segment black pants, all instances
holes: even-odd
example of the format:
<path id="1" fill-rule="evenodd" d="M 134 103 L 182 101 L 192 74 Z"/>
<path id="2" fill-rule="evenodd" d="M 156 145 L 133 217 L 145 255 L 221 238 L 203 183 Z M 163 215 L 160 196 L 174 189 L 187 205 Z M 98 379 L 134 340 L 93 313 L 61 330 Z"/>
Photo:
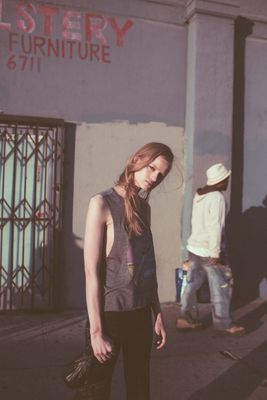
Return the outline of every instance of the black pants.
<path id="1" fill-rule="evenodd" d="M 152 337 L 153 333 L 150 307 L 146 308 L 124 312 L 105 312 L 103 318 L 105 334 L 112 339 L 114 346 L 114 355 L 110 360 L 103 364 L 96 362 L 95 367 L 88 383 L 79 389 L 76 394 L 75 400 L 108 400 L 110 395 L 110 389 L 113 372 L 120 350 L 122 350 L 126 388 L 127 400 L 150 400 L 149 377 L 149 369 Z M 86 327 L 86 349 L 91 353 L 93 352 L 90 341 L 89 323 Z"/>

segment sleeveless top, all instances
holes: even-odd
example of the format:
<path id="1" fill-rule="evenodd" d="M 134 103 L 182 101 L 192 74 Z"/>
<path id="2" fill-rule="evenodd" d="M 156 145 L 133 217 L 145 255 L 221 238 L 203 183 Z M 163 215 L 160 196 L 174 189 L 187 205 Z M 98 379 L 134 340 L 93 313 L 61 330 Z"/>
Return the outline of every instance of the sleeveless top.
<path id="1" fill-rule="evenodd" d="M 129 238 L 124 225 L 124 217 L 123 215 L 124 203 L 123 199 L 112 187 L 104 192 L 100 193 L 110 210 L 113 221 L 114 229 L 114 241 L 108 256 L 103 255 L 101 265 L 101 278 L 103 289 L 103 311 L 127 311 L 145 307 L 150 305 L 155 309 L 159 309 L 159 302 L 157 292 L 156 266 L 152 235 L 150 228 L 148 227 L 143 228 L 143 233 L 139 236 L 133 236 Z"/>

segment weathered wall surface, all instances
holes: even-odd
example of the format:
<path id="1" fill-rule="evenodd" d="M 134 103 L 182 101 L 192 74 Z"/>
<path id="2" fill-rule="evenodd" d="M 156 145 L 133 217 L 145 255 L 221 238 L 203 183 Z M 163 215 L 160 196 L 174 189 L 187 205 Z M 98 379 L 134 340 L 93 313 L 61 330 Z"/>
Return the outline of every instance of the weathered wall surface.
<path id="1" fill-rule="evenodd" d="M 159 193 L 150 197 L 154 215 L 153 229 L 156 245 L 160 294 L 161 301 L 175 300 L 174 269 L 182 258 L 190 228 L 191 204 L 195 189 L 205 182 L 205 170 L 213 163 L 221 161 L 233 169 L 232 182 L 227 197 L 231 204 L 232 242 L 235 276 L 244 297 L 251 289 L 250 298 L 265 292 L 266 264 L 264 250 L 267 237 L 266 208 L 266 168 L 266 70 L 267 6 L 265 1 L 235 0 L 214 1 L 208 0 L 113 0 L 72 1 L 68 0 L 36 1 L 0 0 L 0 77 L 0 111 L 8 114 L 63 118 L 67 123 L 65 160 L 64 217 L 64 260 L 62 274 L 62 304 L 66 307 L 78 307 L 84 304 L 82 246 L 85 215 L 89 197 L 111 185 L 116 178 L 129 154 L 143 144 L 151 140 L 162 140 L 173 148 L 184 177 L 183 187 L 178 189 L 180 176 L 177 170 Z M 259 266 L 252 278 L 251 264 Z M 241 254 L 245 242 L 246 256 Z M 255 264 L 254 254 L 260 254 Z M 261 239 L 252 243 L 252 237 Z M 244 257 L 248 263 L 244 269 Z"/>
<path id="2" fill-rule="evenodd" d="M 245 84 L 246 91 L 250 95 L 245 97 L 244 130 L 244 174 L 243 211 L 249 207 L 261 204 L 267 194 L 266 156 L 267 152 L 267 103 L 266 99 L 267 87 L 267 80 L 266 76 L 267 64 L 267 26 L 260 38 L 256 33 L 247 39 L 245 64 L 246 68 L 246 79 Z M 255 23 L 254 33 L 260 24 Z"/>
<path id="3" fill-rule="evenodd" d="M 69 187 L 69 197 L 73 195 L 72 202 L 65 211 L 72 210 L 72 227 L 66 227 L 64 253 L 64 264 L 66 268 L 63 279 L 66 290 L 64 294 L 64 304 L 70 307 L 84 304 L 84 279 L 82 254 L 85 219 L 89 200 L 91 196 L 112 186 L 123 169 L 129 155 L 148 141 L 160 141 L 166 143 L 173 149 L 176 158 L 173 169 L 161 186 L 156 188 L 150 199 L 150 203 L 152 210 L 152 231 L 154 235 L 154 240 L 157 263 L 157 270 L 159 285 L 159 292 L 161 301 L 175 300 L 175 291 L 174 270 L 179 259 L 180 235 L 180 222 L 182 179 L 183 135 L 183 129 L 169 126 L 163 123 L 133 124 L 126 122 L 115 122 L 111 124 L 83 124 L 79 125 L 76 132 L 75 153 L 75 163 L 73 180 L 74 184 L 72 195 Z"/>
<path id="4" fill-rule="evenodd" d="M 154 10 L 155 6 L 151 5 L 151 19 L 138 18 L 127 15 L 131 10 L 134 15 L 134 7 L 128 10 L 126 2 L 118 15 L 114 13 L 115 4 L 105 9 L 105 2 L 99 2 L 98 9 L 92 2 L 89 7 L 87 2 L 54 2 L 48 5 L 42 2 L 21 2 L 12 0 L 8 1 L 2 0 L 1 59 L 0 74 L 6 78 L 1 80 L 1 92 L 0 109 L 7 113 L 63 118 L 69 121 L 107 122 L 116 119 L 128 120 L 134 123 L 156 121 L 162 121 L 175 126 L 183 121 L 184 113 L 185 69 L 185 28 L 179 27 L 171 19 L 170 23 L 160 21 Z"/>
<path id="5" fill-rule="evenodd" d="M 233 170 L 231 203 L 232 207 L 230 222 L 232 234 L 232 243 L 233 267 L 236 283 L 235 298 L 238 303 L 247 302 L 260 296 L 267 297 L 267 258 L 266 253 L 267 229 L 267 180 L 266 176 L 267 126 L 266 120 L 267 104 L 266 96 L 267 82 L 266 72 L 267 62 L 266 54 L 267 42 L 267 16 L 266 2 L 254 2 L 252 11 L 252 2 L 243 2 L 242 7 L 242 18 L 237 20 L 236 31 L 239 42 L 236 49 L 239 56 L 236 60 L 236 78 L 235 90 L 233 138 L 235 144 L 233 148 L 232 161 Z"/>
<path id="6" fill-rule="evenodd" d="M 185 106 L 186 66 L 186 29 L 182 24 L 183 10 L 178 1 L 168 5 L 143 1 L 92 1 L 89 6 L 87 1 L 53 1 L 48 3 L 36 1 L 9 1 L 1 0 L 1 43 L 0 54 L 2 62 L 0 68 L 1 79 L 0 88 L 2 95 L 0 101 L 0 110 L 7 114 L 12 114 L 60 118 L 72 123 L 66 132 L 64 207 L 63 256 L 61 298 L 63 307 L 79 307 L 84 305 L 84 289 L 82 247 L 86 210 L 90 196 L 112 185 L 128 156 L 140 146 L 149 141 L 158 140 L 170 144 L 174 151 L 181 169 L 183 168 L 183 134 Z M 171 184 L 167 182 L 160 193 L 151 197 L 154 218 L 153 227 L 157 254 L 160 296 L 162 301 L 175 300 L 174 269 L 179 261 L 180 233 L 181 177 L 177 169 Z M 174 239 L 173 245 L 166 239 L 169 235 Z"/>

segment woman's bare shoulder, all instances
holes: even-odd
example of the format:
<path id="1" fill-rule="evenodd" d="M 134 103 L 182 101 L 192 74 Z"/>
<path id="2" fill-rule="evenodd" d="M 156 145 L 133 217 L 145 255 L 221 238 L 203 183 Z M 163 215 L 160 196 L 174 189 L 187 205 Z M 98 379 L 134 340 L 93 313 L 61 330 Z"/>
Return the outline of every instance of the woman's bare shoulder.
<path id="1" fill-rule="evenodd" d="M 101 206 L 105 205 L 105 201 L 102 194 L 97 194 L 95 195 L 90 198 L 89 204 L 97 205 Z"/>
<path id="2" fill-rule="evenodd" d="M 92 196 L 89 201 L 89 205 L 88 210 L 90 214 L 94 213 L 95 214 L 101 214 L 107 211 L 108 209 L 107 203 L 106 202 L 104 198 L 101 194 L 97 194 L 93 196 Z"/>

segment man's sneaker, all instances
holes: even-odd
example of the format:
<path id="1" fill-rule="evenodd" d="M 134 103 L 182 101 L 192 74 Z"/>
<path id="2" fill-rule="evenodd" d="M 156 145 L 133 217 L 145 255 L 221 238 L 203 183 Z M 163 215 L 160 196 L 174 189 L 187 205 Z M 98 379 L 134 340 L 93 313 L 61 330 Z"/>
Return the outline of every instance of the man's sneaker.
<path id="1" fill-rule="evenodd" d="M 199 322 L 192 322 L 192 323 L 188 321 L 187 320 L 182 318 L 178 318 L 176 324 L 176 328 L 182 330 L 190 330 L 202 328 L 204 326 Z"/>
<path id="2" fill-rule="evenodd" d="M 239 326 L 233 325 L 230 327 L 225 329 L 219 330 L 217 330 L 218 333 L 223 335 L 236 336 L 241 336 L 245 334 L 245 328 L 243 326 Z"/>

